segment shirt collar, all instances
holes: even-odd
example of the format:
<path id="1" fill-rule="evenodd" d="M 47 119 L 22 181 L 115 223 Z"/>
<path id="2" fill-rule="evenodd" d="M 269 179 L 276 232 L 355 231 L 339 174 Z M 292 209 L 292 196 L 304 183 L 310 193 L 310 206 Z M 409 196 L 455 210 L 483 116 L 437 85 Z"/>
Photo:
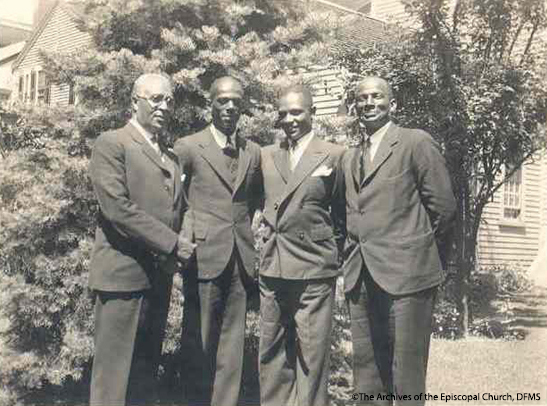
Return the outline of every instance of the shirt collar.
<path id="1" fill-rule="evenodd" d="M 227 146 L 228 138 L 222 131 L 218 129 L 211 123 L 210 127 L 213 137 L 221 149 L 225 148 Z M 232 143 L 235 144 L 236 142 L 236 135 L 239 130 L 237 126 L 236 128 L 231 136 L 232 138 Z"/>
<path id="2" fill-rule="evenodd" d="M 129 121 L 139 132 L 146 140 L 154 146 L 158 141 L 158 137 L 154 134 L 145 129 L 135 118 L 131 118 Z"/>
<path id="3" fill-rule="evenodd" d="M 388 121 L 386 124 L 376 131 L 371 135 L 368 136 L 368 139 L 370 139 L 371 144 L 376 144 L 380 142 L 387 131 L 391 124 L 391 121 Z"/>
<path id="4" fill-rule="evenodd" d="M 291 143 L 287 137 L 288 145 L 288 146 L 294 150 L 297 149 L 305 149 L 313 137 L 314 135 L 313 129 L 305 135 L 301 137 L 297 140 Z"/>

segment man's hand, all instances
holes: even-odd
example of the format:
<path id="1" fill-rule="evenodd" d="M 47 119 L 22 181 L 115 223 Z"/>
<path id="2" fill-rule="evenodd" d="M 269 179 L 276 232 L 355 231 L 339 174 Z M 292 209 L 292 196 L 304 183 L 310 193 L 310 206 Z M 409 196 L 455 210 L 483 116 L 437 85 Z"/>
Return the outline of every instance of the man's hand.
<path id="1" fill-rule="evenodd" d="M 193 243 L 187 238 L 180 234 L 177 243 L 175 252 L 178 258 L 182 263 L 185 266 L 194 253 L 197 244 Z"/>

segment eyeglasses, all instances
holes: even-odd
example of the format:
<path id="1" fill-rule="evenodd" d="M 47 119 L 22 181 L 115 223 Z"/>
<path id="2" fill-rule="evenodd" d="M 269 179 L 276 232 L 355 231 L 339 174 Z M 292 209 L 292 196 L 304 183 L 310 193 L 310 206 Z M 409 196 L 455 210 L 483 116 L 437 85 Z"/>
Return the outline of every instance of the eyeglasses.
<path id="1" fill-rule="evenodd" d="M 172 107 L 174 104 L 174 99 L 170 96 L 166 96 L 162 94 L 157 94 L 149 97 L 144 97 L 139 95 L 135 95 L 135 97 L 146 100 L 150 105 L 152 108 L 156 108 L 160 106 L 164 101 L 168 107 Z"/>

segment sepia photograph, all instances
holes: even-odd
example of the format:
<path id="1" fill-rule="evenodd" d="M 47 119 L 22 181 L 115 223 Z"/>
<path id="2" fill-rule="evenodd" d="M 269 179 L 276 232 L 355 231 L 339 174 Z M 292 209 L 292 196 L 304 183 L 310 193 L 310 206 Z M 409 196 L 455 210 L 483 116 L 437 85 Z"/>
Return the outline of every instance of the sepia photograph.
<path id="1" fill-rule="evenodd" d="M 0 0 L 0 406 L 382 406 L 547 405 L 547 0 Z"/>

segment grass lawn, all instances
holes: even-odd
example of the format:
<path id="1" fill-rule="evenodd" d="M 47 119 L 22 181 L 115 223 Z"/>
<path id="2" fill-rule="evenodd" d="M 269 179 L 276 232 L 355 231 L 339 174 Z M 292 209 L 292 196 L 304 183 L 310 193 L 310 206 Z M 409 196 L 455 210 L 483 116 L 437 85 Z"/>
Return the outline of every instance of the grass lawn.
<path id="1" fill-rule="evenodd" d="M 482 400 L 469 402 L 452 400 L 447 404 L 454 405 L 483 403 L 499 405 L 524 403 L 540 405 L 547 405 L 547 290 L 534 289 L 533 291 L 522 296 L 511 305 L 516 317 L 513 327 L 522 330 L 526 335 L 526 339 L 519 341 L 509 341 L 474 338 L 459 341 L 433 340 L 431 346 L 427 390 L 429 394 L 441 396 L 441 393 L 457 395 L 472 394 L 479 394 L 479 398 L 486 394 L 496 395 L 511 394 L 514 401 L 494 400 Z M 539 393 L 541 401 L 517 400 L 517 393 Z M 438 405 L 447 401 L 436 400 L 428 403 L 432 405 Z"/>
<path id="2" fill-rule="evenodd" d="M 439 399 L 428 401 L 426 406 L 439 406 L 443 404 L 450 406 L 488 404 L 497 406 L 527 404 L 536 405 L 547 405 L 547 289 L 536 288 L 530 292 L 520 295 L 511 301 L 510 306 L 515 319 L 511 326 L 525 334 L 525 340 L 515 341 L 497 340 L 473 337 L 457 341 L 432 339 L 428 371 L 427 394 L 437 395 Z M 441 394 L 454 396 L 463 395 L 479 395 L 479 401 L 440 400 Z M 71 404 L 48 402 L 36 404 L 31 406 L 88 406 L 85 399 Z M 536 393 L 540 400 L 532 401 L 517 400 L 518 393 Z M 510 394 L 513 401 L 497 400 L 482 400 L 488 394 L 495 396 Z M 161 406 L 189 406 L 178 402 L 164 402 Z M 244 406 L 260 406 L 256 403 Z"/>

